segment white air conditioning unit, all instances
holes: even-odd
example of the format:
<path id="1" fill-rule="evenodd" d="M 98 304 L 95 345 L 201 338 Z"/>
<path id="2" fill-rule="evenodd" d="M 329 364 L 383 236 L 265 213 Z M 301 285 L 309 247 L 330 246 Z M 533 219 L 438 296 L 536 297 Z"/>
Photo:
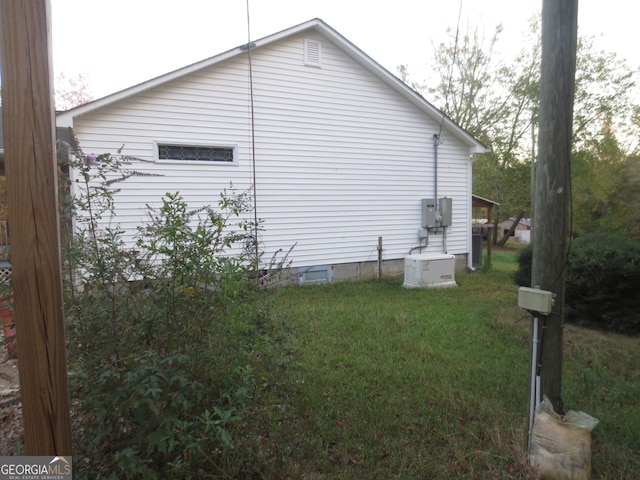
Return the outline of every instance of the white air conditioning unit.
<path id="1" fill-rule="evenodd" d="M 405 257 L 404 288 L 428 288 L 451 287 L 457 286 L 455 279 L 455 256 L 444 254 L 422 254 L 418 255 L 409 255 Z"/>

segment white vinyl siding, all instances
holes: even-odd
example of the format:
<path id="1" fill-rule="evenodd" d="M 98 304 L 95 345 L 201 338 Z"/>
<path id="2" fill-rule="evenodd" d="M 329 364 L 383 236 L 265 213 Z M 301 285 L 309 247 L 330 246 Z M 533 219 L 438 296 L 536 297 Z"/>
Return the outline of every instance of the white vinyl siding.
<path id="1" fill-rule="evenodd" d="M 421 217 L 421 199 L 433 197 L 435 188 L 433 135 L 441 128 L 438 120 L 429 117 L 327 39 L 307 34 L 289 37 L 267 47 L 252 50 L 254 94 L 256 188 L 258 216 L 265 221 L 261 239 L 268 259 L 274 251 L 296 245 L 291 256 L 295 267 L 375 260 L 378 237 L 383 237 L 384 259 L 402 258 L 419 243 L 417 235 Z M 163 193 L 179 191 L 194 206 L 217 203 L 220 191 L 231 183 L 240 190 L 251 188 L 253 181 L 252 141 L 247 56 L 241 55 L 75 119 L 74 130 L 86 153 L 114 152 L 124 143 L 124 153 L 150 160 L 156 158 L 158 143 L 236 146 L 236 168 L 222 168 L 214 162 L 142 164 L 142 171 L 162 173 L 162 177 L 135 177 L 122 184 L 116 221 L 131 230 L 145 218 L 144 204 L 158 204 Z M 449 254 L 468 253 L 470 178 L 469 148 L 444 130 L 438 150 L 438 196 L 453 198 L 453 225 L 447 230 L 446 245 Z M 305 65 L 304 39 L 321 42 L 322 68 L 310 68 Z M 431 235 L 427 251 L 442 252 L 444 248 L 442 232 Z"/>

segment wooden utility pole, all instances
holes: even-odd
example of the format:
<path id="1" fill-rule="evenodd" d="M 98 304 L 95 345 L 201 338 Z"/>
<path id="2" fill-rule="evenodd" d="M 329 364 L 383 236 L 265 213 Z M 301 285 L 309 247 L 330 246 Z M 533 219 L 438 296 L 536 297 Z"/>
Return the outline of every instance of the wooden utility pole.
<path id="1" fill-rule="evenodd" d="M 541 392 L 549 398 L 558 412 L 563 410 L 561 394 L 563 351 L 564 287 L 568 232 L 568 209 L 570 194 L 570 162 L 572 142 L 572 126 L 577 38 L 577 22 L 578 0 L 543 0 L 542 17 L 542 50 L 538 151 L 534 205 L 532 286 L 555 293 L 555 304 L 550 315 L 539 317 L 542 328 L 539 357 L 540 361 Z"/>
<path id="2" fill-rule="evenodd" d="M 25 438 L 25 454 L 32 456 L 68 456 L 72 454 L 62 293 L 62 284 L 57 201 L 57 179 L 55 137 L 55 124 L 50 43 L 50 0 L 0 0 L 0 52 L 2 60 L 2 106 L 11 246 L 12 279 L 16 317 L 18 363 Z"/>

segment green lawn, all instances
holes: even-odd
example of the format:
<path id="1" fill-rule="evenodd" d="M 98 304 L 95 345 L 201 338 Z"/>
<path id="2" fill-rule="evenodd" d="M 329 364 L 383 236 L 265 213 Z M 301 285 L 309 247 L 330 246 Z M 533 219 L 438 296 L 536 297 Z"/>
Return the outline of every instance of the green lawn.
<path id="1" fill-rule="evenodd" d="M 513 252 L 493 252 L 493 268 L 486 272 L 457 275 L 458 288 L 409 290 L 401 287 L 402 278 L 390 278 L 380 282 L 342 283 L 320 286 L 279 288 L 275 293 L 275 310 L 291 324 L 296 336 L 297 364 L 290 373 L 296 386 L 288 400 L 273 406 L 270 419 L 262 428 L 260 440 L 272 478 L 342 479 L 465 479 L 534 479 L 525 456 L 529 370 L 529 316 L 517 307 L 517 287 L 511 283 L 509 275 L 517 266 Z M 566 409 L 583 410 L 602 421 L 593 433 L 592 479 L 640 479 L 640 369 L 636 356 L 640 340 L 568 327 L 565 332 L 566 358 L 563 394 Z"/>

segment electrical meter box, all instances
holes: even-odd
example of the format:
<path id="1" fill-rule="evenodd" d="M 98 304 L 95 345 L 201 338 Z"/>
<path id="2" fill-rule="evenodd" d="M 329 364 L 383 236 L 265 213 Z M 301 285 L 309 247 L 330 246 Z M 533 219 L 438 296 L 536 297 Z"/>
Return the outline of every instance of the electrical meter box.
<path id="1" fill-rule="evenodd" d="M 422 199 L 422 221 L 421 226 L 424 228 L 434 228 L 438 226 L 437 219 L 437 204 L 436 199 L 432 198 L 428 199 Z"/>
<path id="2" fill-rule="evenodd" d="M 452 198 L 444 197 L 437 200 L 433 198 L 426 199 L 422 199 L 422 222 L 421 227 L 426 228 L 446 227 L 451 226 L 452 220 Z"/>
<path id="3" fill-rule="evenodd" d="M 447 197 L 443 197 L 438 200 L 439 206 L 439 210 L 441 217 L 441 221 L 440 225 L 446 227 L 451 226 L 452 222 L 452 199 Z"/>

